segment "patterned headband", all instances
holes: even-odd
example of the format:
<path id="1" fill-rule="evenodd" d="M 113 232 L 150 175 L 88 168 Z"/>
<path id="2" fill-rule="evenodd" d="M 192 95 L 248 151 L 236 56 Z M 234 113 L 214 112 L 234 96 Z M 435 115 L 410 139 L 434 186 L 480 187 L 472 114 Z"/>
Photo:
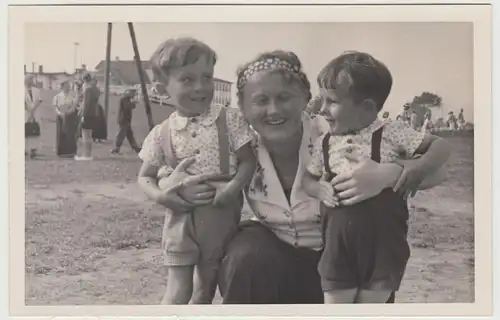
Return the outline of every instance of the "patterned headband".
<path id="1" fill-rule="evenodd" d="M 266 70 L 279 69 L 283 69 L 289 71 L 289 72 L 298 74 L 299 76 L 303 76 L 298 65 L 293 65 L 287 61 L 283 60 L 279 58 L 275 57 L 276 58 L 269 58 L 257 61 L 249 65 L 241 74 L 238 80 L 237 84 L 237 88 L 240 89 L 244 86 L 250 77 L 254 74 L 258 72 Z"/>

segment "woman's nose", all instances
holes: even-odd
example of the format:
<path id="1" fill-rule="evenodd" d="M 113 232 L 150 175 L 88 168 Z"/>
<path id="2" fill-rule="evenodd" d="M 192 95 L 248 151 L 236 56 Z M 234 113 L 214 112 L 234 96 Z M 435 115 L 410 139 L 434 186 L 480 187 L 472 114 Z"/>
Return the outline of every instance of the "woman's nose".
<path id="1" fill-rule="evenodd" d="M 270 100 L 269 105 L 268 103 L 267 111 L 268 115 L 276 114 L 280 112 L 280 108 L 278 103 L 274 100 Z"/>

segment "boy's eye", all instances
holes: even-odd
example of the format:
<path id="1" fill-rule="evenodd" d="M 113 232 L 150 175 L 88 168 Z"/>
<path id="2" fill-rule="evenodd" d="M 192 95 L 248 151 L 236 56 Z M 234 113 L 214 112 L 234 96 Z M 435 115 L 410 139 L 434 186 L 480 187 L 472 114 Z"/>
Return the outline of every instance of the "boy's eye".
<path id="1" fill-rule="evenodd" d="M 278 97 L 279 100 L 283 101 L 287 101 L 291 98 L 291 94 L 287 93 L 281 93 Z"/>
<path id="2" fill-rule="evenodd" d="M 188 83 L 192 81 L 192 78 L 188 77 L 183 77 L 185 78 L 181 78 L 181 82 L 186 83 Z"/>

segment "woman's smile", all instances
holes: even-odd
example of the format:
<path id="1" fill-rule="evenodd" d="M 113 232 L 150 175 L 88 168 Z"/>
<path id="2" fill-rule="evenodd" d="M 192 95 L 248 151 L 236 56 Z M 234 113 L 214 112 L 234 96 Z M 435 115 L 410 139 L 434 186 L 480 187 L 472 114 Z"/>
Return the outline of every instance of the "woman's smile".
<path id="1" fill-rule="evenodd" d="M 286 119 L 282 118 L 265 118 L 263 122 L 268 125 L 275 126 L 281 125 L 285 123 L 286 121 Z"/>

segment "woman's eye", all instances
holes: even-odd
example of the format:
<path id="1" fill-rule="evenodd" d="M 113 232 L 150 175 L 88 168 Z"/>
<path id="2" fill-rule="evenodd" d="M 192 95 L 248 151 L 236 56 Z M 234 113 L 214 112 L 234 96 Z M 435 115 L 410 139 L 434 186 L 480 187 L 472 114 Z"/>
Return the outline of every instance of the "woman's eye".
<path id="1" fill-rule="evenodd" d="M 257 105 L 262 106 L 267 104 L 268 102 L 268 98 L 266 97 L 259 97 L 257 98 L 256 98 L 252 101 Z"/>

